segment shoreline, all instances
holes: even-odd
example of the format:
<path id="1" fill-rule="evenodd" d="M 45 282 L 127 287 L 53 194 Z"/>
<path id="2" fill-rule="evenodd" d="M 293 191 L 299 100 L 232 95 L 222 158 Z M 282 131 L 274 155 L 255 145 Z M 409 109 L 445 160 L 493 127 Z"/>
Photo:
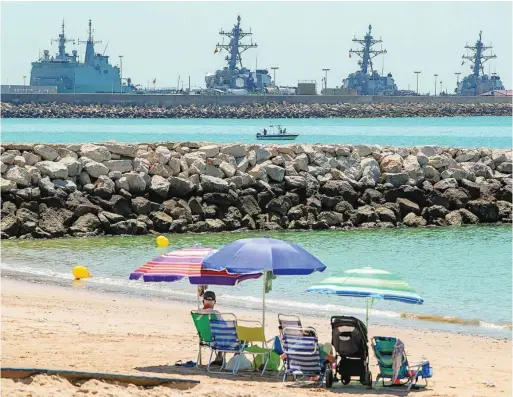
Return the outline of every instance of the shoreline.
<path id="1" fill-rule="evenodd" d="M 8 103 L 4 102 L 0 103 L 2 118 L 134 118 L 141 119 L 164 118 L 229 118 L 252 119 L 299 118 L 399 118 L 422 117 L 436 117 L 511 116 L 513 108 L 511 103 L 478 103 L 462 104 L 440 103 L 406 103 L 394 104 L 390 103 L 360 104 L 345 103 L 321 104 L 262 103 L 231 105 L 219 105 L 218 100 L 214 98 L 215 103 L 207 105 L 176 105 L 172 106 L 150 105 L 134 105 L 129 102 L 121 105 L 100 105 L 94 101 L 82 101 L 82 104 L 60 103 Z"/>
<path id="2" fill-rule="evenodd" d="M 138 299 L 152 298 L 160 301 L 181 304 L 196 305 L 196 299 L 192 284 L 190 291 L 176 290 L 163 290 L 152 288 L 156 284 L 134 282 L 134 285 L 109 283 L 101 277 L 102 281 L 97 281 L 93 278 L 82 282 L 73 282 L 71 274 L 68 278 L 40 274 L 19 270 L 15 270 L 15 266 L 1 264 L 1 279 L 10 281 L 68 289 L 78 288 L 87 290 L 99 294 L 110 294 Z M 377 309 L 373 309 L 371 315 L 371 326 L 390 326 L 417 331 L 424 331 L 429 330 L 457 335 L 479 337 L 497 340 L 512 340 L 511 324 L 498 324 L 483 320 L 473 320 L 439 314 L 414 313 Z M 327 315 L 332 311 L 342 311 L 348 315 L 362 317 L 365 313 L 363 306 L 341 306 L 327 310 L 314 310 L 306 304 L 302 307 L 302 302 L 297 302 L 297 305 L 287 306 L 291 310 L 295 310 L 303 317 L 318 319 Z M 228 303 L 224 306 L 231 309 L 241 310 L 258 316 L 261 311 L 261 304 L 258 297 L 249 296 L 253 299 L 246 300 L 237 295 L 220 293 L 221 300 L 227 296 L 231 299 L 239 299 L 237 305 Z M 266 312 L 277 316 L 282 310 L 279 306 L 279 299 L 268 299 Z"/>
<path id="3" fill-rule="evenodd" d="M 8 280 L 2 277 L 2 365 L 41 367 L 149 375 L 157 373 L 161 376 L 179 375 L 201 381 L 201 385 L 191 390 L 197 396 L 244 396 L 253 394 L 292 396 L 314 396 L 319 393 L 314 389 L 299 389 L 284 387 L 276 376 L 260 378 L 259 376 L 243 374 L 239 376 L 207 376 L 203 370 L 174 367 L 173 363 L 179 359 L 185 360 L 194 359 L 197 340 L 189 313 L 193 306 L 151 298 L 128 297 L 91 291 L 32 284 Z M 426 356 L 434 368 L 434 376 L 428 390 L 422 392 L 422 396 L 494 396 L 498 393 L 511 394 L 511 341 L 425 330 L 406 329 L 370 324 L 370 335 L 393 335 L 402 339 L 412 362 Z M 53 385 L 50 379 L 44 384 L 25 385 L 2 379 L 2 389 L 10 395 L 26 395 L 30 387 L 37 388 L 42 395 Z M 330 339 L 329 319 L 303 317 L 303 322 L 316 328 L 322 341 Z M 395 395 L 393 391 L 389 394 L 382 388 L 370 391 L 350 385 L 346 390 L 364 395 Z M 269 315 L 265 334 L 270 337 L 278 333 L 276 315 Z M 240 318 L 255 320 L 261 318 L 258 313 L 230 309 Z M 112 396 L 123 395 L 127 388 L 114 387 Z M 481 383 L 490 379 L 496 385 L 492 389 Z M 371 370 L 376 373 L 376 362 L 371 352 Z M 219 310 L 226 312 L 221 303 L 219 302 Z"/>

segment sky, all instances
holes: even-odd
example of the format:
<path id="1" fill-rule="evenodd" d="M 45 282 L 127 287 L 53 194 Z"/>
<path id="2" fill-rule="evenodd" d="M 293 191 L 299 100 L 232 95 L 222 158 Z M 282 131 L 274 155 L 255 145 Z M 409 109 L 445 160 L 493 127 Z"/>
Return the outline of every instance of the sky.
<path id="1" fill-rule="evenodd" d="M 105 2 L 1 2 L 1 84 L 23 84 L 23 75 L 29 81 L 31 62 L 36 61 L 44 49 L 49 49 L 51 54 L 57 53 L 57 43 L 51 44 L 51 38 L 57 38 L 64 18 L 67 38 L 86 40 L 88 19 L 92 19 L 95 40 L 102 40 L 96 46 L 96 51 L 109 55 L 112 64 L 119 65 L 119 55 L 123 55 L 123 77 L 130 77 L 133 83 L 145 86 L 155 78 L 157 87 L 175 87 L 179 78 L 187 88 L 189 75 L 192 87 L 204 87 L 205 75 L 223 67 L 225 52 L 214 54 L 216 44 L 222 41 L 218 31 L 231 29 L 240 13 L 242 29 L 253 31 L 253 40 L 259 47 L 243 52 L 243 65 L 252 69 L 278 66 L 276 77 L 278 85 L 297 86 L 298 80 L 316 80 L 319 88 L 324 73 L 322 68 L 328 68 L 328 87 L 340 86 L 344 77 L 358 69 L 356 56 L 349 57 L 349 50 L 358 46 L 351 41 L 354 36 L 362 39 L 371 23 L 374 38 L 382 38 L 387 54 L 374 59 L 374 68 L 392 74 L 399 89 L 416 89 L 416 76 L 413 70 L 420 70 L 419 92 L 434 92 L 434 73 L 438 74 L 437 90 L 452 90 L 456 87 L 456 72 L 461 72 L 461 77 L 470 73 L 469 63 L 461 64 L 466 44 L 474 45 L 482 29 L 484 43 L 493 45 L 493 53 L 499 57 L 486 63 L 485 72 L 497 72 L 508 90 L 512 88 L 512 2 L 419 2 L 415 1 L 403 2 L 267 2 Z M 86 44 L 74 45 L 67 43 L 67 52 L 77 49 L 82 60 Z"/>

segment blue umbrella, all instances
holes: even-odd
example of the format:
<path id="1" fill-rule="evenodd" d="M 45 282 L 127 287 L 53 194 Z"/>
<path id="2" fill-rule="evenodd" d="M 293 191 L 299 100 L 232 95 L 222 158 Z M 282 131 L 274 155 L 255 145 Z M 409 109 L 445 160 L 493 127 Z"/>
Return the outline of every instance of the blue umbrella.
<path id="1" fill-rule="evenodd" d="M 231 243 L 220 249 L 215 253 L 204 259 L 203 264 L 204 269 L 219 270 L 217 271 L 225 270 L 229 273 L 241 274 L 250 273 L 260 273 L 266 271 L 270 271 L 275 275 L 307 275 L 316 271 L 323 272 L 327 267 L 318 259 L 307 251 L 296 244 L 272 238 L 262 237 L 264 238 L 255 238 L 241 239 Z"/>
<path id="2" fill-rule="evenodd" d="M 307 251 L 296 244 L 272 238 L 264 237 L 262 238 L 255 238 L 241 239 L 233 242 L 220 249 L 215 253 L 204 259 L 202 264 L 205 269 L 221 271 L 225 270 L 229 273 L 237 274 L 260 273 L 264 273 L 263 308 L 263 324 L 265 327 L 265 287 L 269 272 L 276 276 L 283 275 L 307 275 L 316 271 L 323 272 L 327 267 L 318 259 Z"/>

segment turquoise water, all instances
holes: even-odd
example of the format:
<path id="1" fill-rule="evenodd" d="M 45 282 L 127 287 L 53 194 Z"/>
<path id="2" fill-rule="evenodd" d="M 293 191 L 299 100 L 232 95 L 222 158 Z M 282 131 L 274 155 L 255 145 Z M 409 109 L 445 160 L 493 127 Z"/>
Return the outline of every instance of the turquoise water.
<path id="1" fill-rule="evenodd" d="M 374 144 L 400 146 L 429 145 L 471 147 L 512 148 L 512 117 L 455 117 L 453 118 L 392 118 L 370 119 L 291 119 L 271 120 L 275 124 L 282 124 L 290 132 L 301 134 L 294 142 L 300 143 L 363 144 Z M 96 142 L 111 140 L 137 142 L 164 141 L 203 141 L 225 143 L 238 141 L 248 143 L 256 143 L 255 133 L 269 125 L 270 120 L 208 119 L 1 119 L 2 127 L 2 142 L 36 142 L 59 143 Z"/>
<path id="2" fill-rule="evenodd" d="M 334 314 L 349 314 L 364 318 L 365 300 L 310 294 L 304 290 L 322 279 L 351 268 L 369 266 L 385 269 L 400 275 L 425 299 L 425 305 L 409 305 L 404 303 L 377 301 L 372 314 L 372 321 L 386 324 L 422 326 L 455 331 L 507 337 L 511 332 L 512 288 L 512 255 L 511 226 L 495 227 L 431 228 L 417 229 L 298 232 L 266 233 L 270 236 L 296 242 L 314 254 L 328 266 L 326 272 L 300 277 L 280 277 L 274 281 L 273 289 L 267 297 L 267 307 L 271 310 L 292 313 L 303 313 L 327 317 Z M 104 237 L 100 238 L 15 241 L 2 241 L 2 270 L 5 275 L 12 271 L 21 272 L 35 281 L 47 276 L 49 280 L 72 284 L 71 269 L 77 265 L 87 265 L 94 277 L 86 283 L 107 290 L 124 291 L 128 289 L 141 293 L 191 301 L 195 299 L 195 289 L 185 281 L 174 283 L 147 283 L 127 280 L 131 271 L 163 252 L 156 248 L 154 235 L 133 237 Z M 262 280 L 251 280 L 234 287 L 212 287 L 219 295 L 219 306 L 225 307 L 236 302 L 238 307 L 257 308 L 261 306 Z M 199 244 L 207 247 L 219 247 L 239 238 L 262 235 L 257 233 L 229 233 L 204 235 L 169 235 L 173 250 Z M 419 321 L 419 315 L 425 315 L 428 321 Z"/>

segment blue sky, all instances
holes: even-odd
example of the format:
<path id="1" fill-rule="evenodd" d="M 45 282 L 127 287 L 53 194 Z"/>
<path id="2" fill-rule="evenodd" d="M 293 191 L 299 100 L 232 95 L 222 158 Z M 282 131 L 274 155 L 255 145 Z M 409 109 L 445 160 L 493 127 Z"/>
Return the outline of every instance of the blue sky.
<path id="1" fill-rule="evenodd" d="M 340 85 L 343 78 L 357 69 L 356 58 L 347 56 L 354 36 L 363 37 L 370 23 L 375 37 L 381 37 L 389 54 L 375 59 L 375 68 L 392 73 L 400 89 L 415 89 L 416 81 L 414 70 L 420 70 L 419 91 L 434 91 L 434 73 L 438 73 L 444 89 L 453 89 L 456 83 L 455 72 L 470 73 L 469 64 L 461 65 L 465 44 L 474 44 L 481 29 L 485 44 L 493 44 L 497 59 L 489 61 L 490 71 L 499 73 L 506 88 L 512 88 L 512 2 L 506 2 L 136 2 L 1 2 L 1 83 L 22 84 L 24 75 L 29 76 L 31 64 L 45 48 L 53 54 L 57 51 L 57 44 L 50 45 L 50 40 L 58 36 L 62 19 L 65 19 L 67 37 L 85 40 L 88 20 L 92 19 L 96 40 L 103 40 L 96 47 L 96 52 L 104 52 L 111 57 L 111 63 L 118 64 L 118 55 L 123 55 L 123 77 L 132 77 L 133 83 L 145 85 L 156 77 L 157 86 L 176 86 L 179 74 L 186 87 L 189 74 L 192 86 L 204 86 L 204 75 L 224 66 L 224 53 L 214 55 L 215 44 L 222 39 L 218 34 L 220 29 L 232 29 L 238 13 L 242 16 L 242 29 L 251 30 L 258 47 L 243 53 L 243 64 L 249 68 L 279 66 L 276 76 L 278 84 L 295 86 L 298 80 L 317 80 L 319 85 L 323 76 L 322 68 L 329 68 L 328 87 Z M 77 48 L 82 57 L 86 47 L 68 44 L 67 51 Z"/>

